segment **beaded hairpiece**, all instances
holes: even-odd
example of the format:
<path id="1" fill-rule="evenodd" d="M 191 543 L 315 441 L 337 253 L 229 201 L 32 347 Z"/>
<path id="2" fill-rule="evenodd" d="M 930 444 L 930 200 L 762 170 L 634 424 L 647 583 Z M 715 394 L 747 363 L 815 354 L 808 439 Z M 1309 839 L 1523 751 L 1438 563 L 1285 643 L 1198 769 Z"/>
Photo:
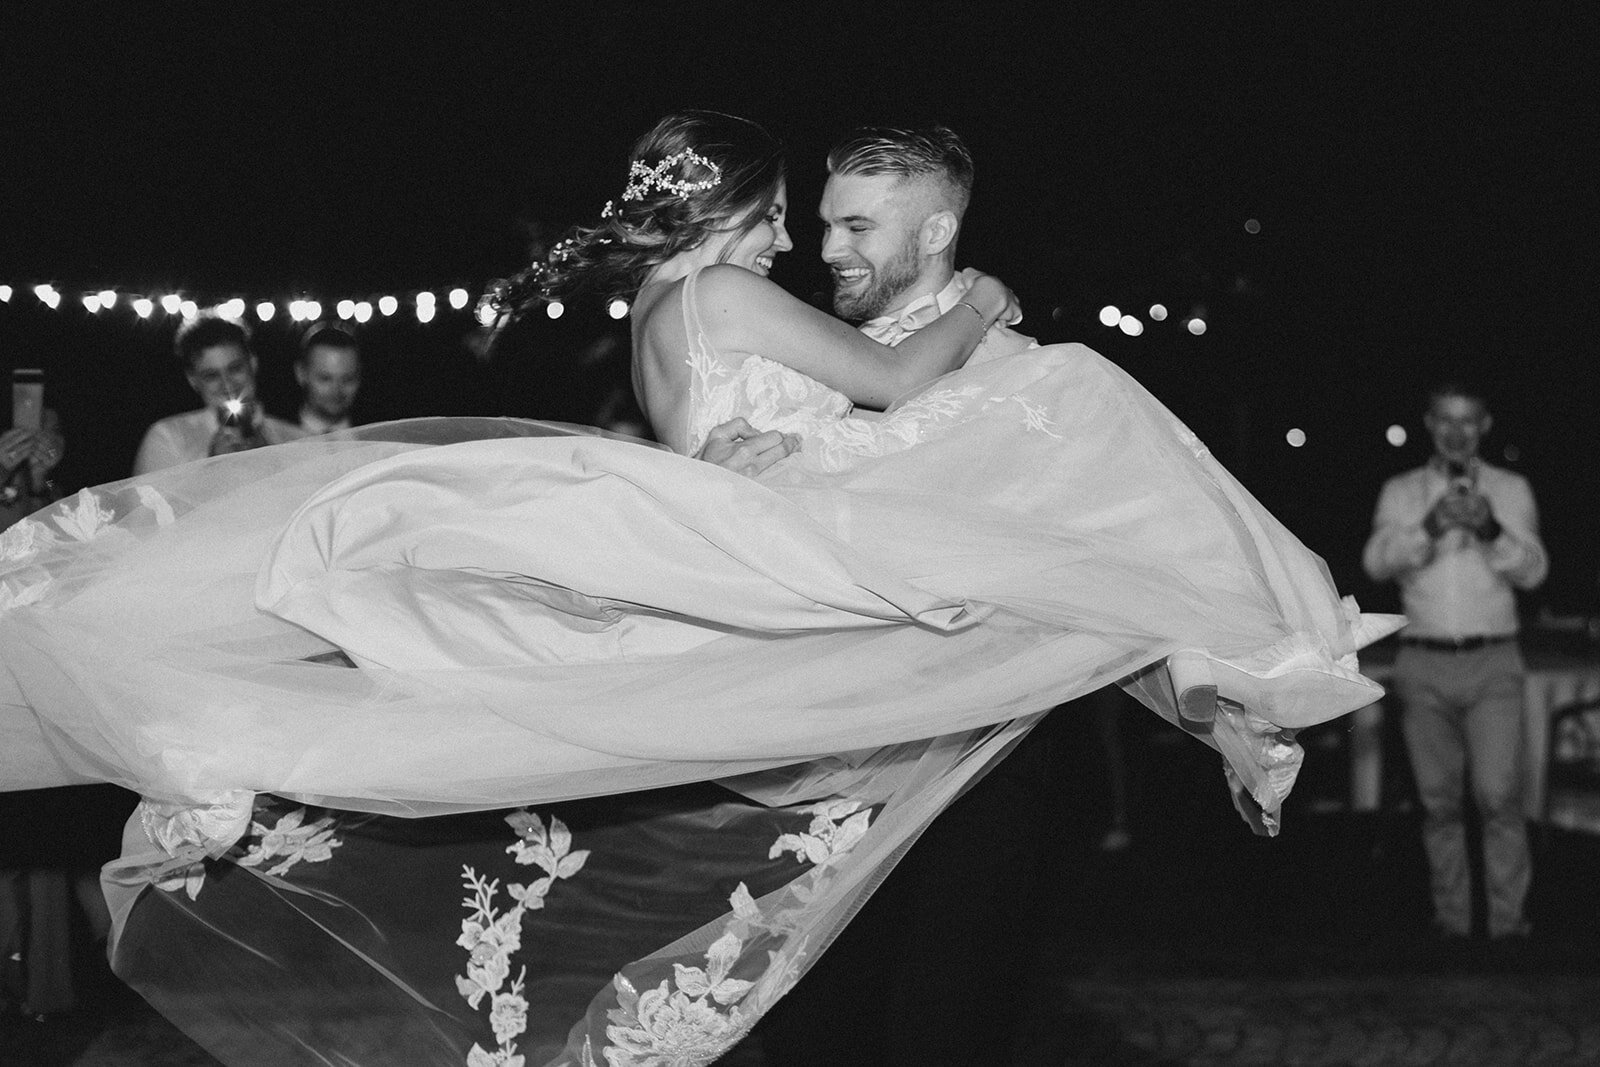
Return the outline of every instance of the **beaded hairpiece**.
<path id="1" fill-rule="evenodd" d="M 715 163 L 691 149 L 686 148 L 663 158 L 653 168 L 640 161 L 635 161 L 630 165 L 629 180 L 620 196 L 623 201 L 641 200 L 653 190 L 672 194 L 680 198 L 687 198 L 694 193 L 716 188 L 722 180 L 721 168 Z M 710 172 L 710 177 L 697 181 L 673 178 L 670 174 L 684 162 L 692 163 Z M 608 217 L 614 212 L 614 205 L 609 200 L 601 216 Z"/>

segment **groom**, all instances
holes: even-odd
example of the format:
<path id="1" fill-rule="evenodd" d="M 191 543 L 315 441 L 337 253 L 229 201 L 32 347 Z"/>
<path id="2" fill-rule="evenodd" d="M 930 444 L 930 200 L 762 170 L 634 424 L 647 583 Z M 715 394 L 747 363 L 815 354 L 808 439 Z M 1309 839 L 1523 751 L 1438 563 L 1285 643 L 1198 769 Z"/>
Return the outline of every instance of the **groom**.
<path id="1" fill-rule="evenodd" d="M 1053 745 L 1065 717 L 1048 716 L 932 824 L 802 983 L 778 1004 L 761 1027 L 766 1061 L 774 1067 L 831 1062 L 997 1066 L 1033 1060 L 1015 1036 L 1031 1028 L 1024 991 L 1035 988 L 1038 925 L 1029 898 L 1062 831 L 1058 819 L 1064 777 Z M 829 175 L 819 209 L 824 231 L 822 257 L 832 271 L 834 311 L 880 343 L 895 345 L 960 301 L 970 283 L 954 269 L 957 241 L 973 182 L 973 161 L 961 138 L 945 127 L 916 130 L 871 127 L 855 130 L 828 154 Z M 968 362 L 998 358 L 1034 346 L 1033 340 L 996 325 Z M 975 960 L 989 977 L 974 981 Z"/>

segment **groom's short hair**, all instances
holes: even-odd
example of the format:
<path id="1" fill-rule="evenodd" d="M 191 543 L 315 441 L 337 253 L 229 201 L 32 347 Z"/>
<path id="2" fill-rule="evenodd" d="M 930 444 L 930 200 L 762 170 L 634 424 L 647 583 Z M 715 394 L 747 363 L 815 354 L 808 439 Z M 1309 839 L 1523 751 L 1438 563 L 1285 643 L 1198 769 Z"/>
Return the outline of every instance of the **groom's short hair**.
<path id="1" fill-rule="evenodd" d="M 904 178 L 936 177 L 945 187 L 951 200 L 950 207 L 959 219 L 969 203 L 974 177 L 974 168 L 971 155 L 961 138 L 946 126 L 936 126 L 920 129 L 868 126 L 857 128 L 836 144 L 828 155 L 827 164 L 830 175 L 897 175 Z"/>

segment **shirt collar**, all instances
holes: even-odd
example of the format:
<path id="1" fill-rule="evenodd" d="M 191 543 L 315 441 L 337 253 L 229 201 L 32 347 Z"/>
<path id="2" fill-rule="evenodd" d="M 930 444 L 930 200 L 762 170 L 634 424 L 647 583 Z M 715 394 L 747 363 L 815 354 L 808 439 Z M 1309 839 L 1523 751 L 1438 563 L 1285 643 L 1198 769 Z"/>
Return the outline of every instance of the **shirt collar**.
<path id="1" fill-rule="evenodd" d="M 970 287 L 965 277 L 958 273 L 936 294 L 924 294 L 890 314 L 871 319 L 861 325 L 861 330 L 873 339 L 885 343 L 891 343 L 927 325 L 955 306 Z"/>
<path id="2" fill-rule="evenodd" d="M 352 424 L 348 417 L 335 421 L 329 421 L 307 408 L 302 408 L 300 415 L 299 424 L 301 428 L 312 434 L 317 435 L 350 428 Z"/>

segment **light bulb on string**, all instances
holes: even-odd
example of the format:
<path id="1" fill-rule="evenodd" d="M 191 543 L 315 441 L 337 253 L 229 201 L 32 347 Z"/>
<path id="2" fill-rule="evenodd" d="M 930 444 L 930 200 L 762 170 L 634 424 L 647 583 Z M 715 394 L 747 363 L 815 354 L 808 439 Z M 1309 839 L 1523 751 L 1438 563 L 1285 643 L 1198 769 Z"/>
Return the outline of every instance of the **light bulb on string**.
<path id="1" fill-rule="evenodd" d="M 269 321 L 273 316 L 276 310 L 274 304 L 269 301 L 261 301 L 256 306 L 255 311 L 260 321 L 265 322 Z"/>
<path id="2" fill-rule="evenodd" d="M 199 308 L 197 303 L 191 299 L 183 299 L 179 306 L 179 312 L 184 318 L 189 319 L 197 317 L 199 313 Z"/>
<path id="3" fill-rule="evenodd" d="M 307 321 L 315 322 L 321 318 L 323 310 L 322 306 L 319 301 L 312 299 L 306 299 L 303 305 Z"/>
<path id="4" fill-rule="evenodd" d="M 564 313 L 565 308 L 563 302 L 559 300 L 553 300 L 546 304 L 546 315 L 552 320 L 559 319 Z"/>
<path id="5" fill-rule="evenodd" d="M 379 298 L 378 307 L 379 312 L 386 317 L 394 315 L 398 308 L 398 302 L 397 298 L 391 295 L 385 295 Z"/>
<path id="6" fill-rule="evenodd" d="M 338 302 L 336 306 L 336 312 L 339 320 L 346 321 L 354 317 L 356 305 L 354 301 L 349 299 L 343 299 Z"/>
<path id="7" fill-rule="evenodd" d="M 83 305 L 91 314 L 99 312 L 103 306 L 97 292 L 83 295 L 82 300 Z"/>
<path id="8" fill-rule="evenodd" d="M 161 297 L 159 302 L 164 312 L 170 315 L 177 314 L 180 312 L 182 305 L 182 298 L 176 294 L 168 294 Z"/>
<path id="9" fill-rule="evenodd" d="M 132 300 L 132 306 L 137 316 L 142 319 L 149 318 L 155 307 L 154 301 L 147 297 L 140 297 Z"/>
<path id="10" fill-rule="evenodd" d="M 1118 327 L 1122 315 L 1119 308 L 1114 305 L 1106 305 L 1099 310 L 1098 319 L 1101 324 L 1108 327 Z"/>
<path id="11" fill-rule="evenodd" d="M 1144 328 L 1142 321 L 1130 314 L 1129 314 L 1121 316 L 1117 325 L 1121 332 L 1130 337 L 1142 334 Z"/>
<path id="12" fill-rule="evenodd" d="M 372 318 L 373 312 L 373 307 L 371 303 L 367 301 L 362 301 L 355 304 L 353 311 L 356 322 L 365 324 Z"/>
<path id="13" fill-rule="evenodd" d="M 449 302 L 451 307 L 456 310 L 464 309 L 469 300 L 468 290 L 458 287 L 451 290 L 449 297 Z"/>
<path id="14" fill-rule="evenodd" d="M 118 296 L 117 292 L 112 289 L 102 289 L 97 295 L 102 307 L 108 310 L 114 308 L 117 302 Z"/>
<path id="15" fill-rule="evenodd" d="M 1168 315 L 1168 310 L 1163 304 L 1157 303 L 1150 306 L 1148 314 L 1151 320 L 1157 322 L 1165 321 Z"/>
<path id="16" fill-rule="evenodd" d="M 436 305 L 429 303 L 418 303 L 415 310 L 417 319 L 419 323 L 424 324 L 430 322 L 434 319 L 437 310 Z"/>
<path id="17" fill-rule="evenodd" d="M 608 313 L 612 319 L 619 320 L 627 316 L 629 312 L 629 305 L 627 301 L 620 298 L 611 301 L 608 307 Z"/>
<path id="18" fill-rule="evenodd" d="M 0 302 L 4 302 L 9 303 L 13 294 L 13 288 L 9 285 L 0 285 Z"/>

